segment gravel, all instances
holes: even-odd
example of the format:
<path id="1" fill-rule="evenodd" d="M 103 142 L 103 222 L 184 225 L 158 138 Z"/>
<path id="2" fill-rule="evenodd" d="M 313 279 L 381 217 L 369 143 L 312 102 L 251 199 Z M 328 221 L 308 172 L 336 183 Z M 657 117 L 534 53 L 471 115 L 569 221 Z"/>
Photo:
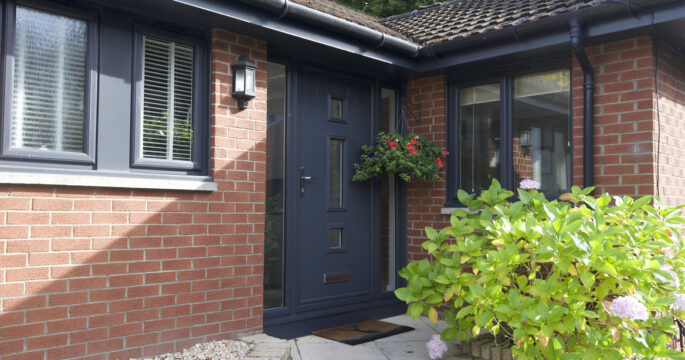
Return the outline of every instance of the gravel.
<path id="1" fill-rule="evenodd" d="M 181 352 L 171 353 L 151 357 L 141 358 L 141 360 L 244 360 L 247 354 L 256 346 L 252 343 L 242 341 L 226 340 L 197 344 L 192 347 Z"/>

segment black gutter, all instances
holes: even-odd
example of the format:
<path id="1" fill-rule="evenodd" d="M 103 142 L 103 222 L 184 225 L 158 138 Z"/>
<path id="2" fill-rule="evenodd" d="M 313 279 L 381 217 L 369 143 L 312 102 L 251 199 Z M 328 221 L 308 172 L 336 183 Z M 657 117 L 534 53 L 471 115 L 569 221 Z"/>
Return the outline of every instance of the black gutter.
<path id="1" fill-rule="evenodd" d="M 585 52 L 585 49 L 582 41 L 583 33 L 582 25 L 578 19 L 572 19 L 570 22 L 570 38 L 572 50 L 579 63 L 584 75 L 583 90 L 584 88 L 583 105 L 584 110 L 583 117 L 583 181 L 584 187 L 593 186 L 594 172 L 593 151 L 594 143 L 593 139 L 594 133 L 593 129 L 594 125 L 594 75 L 592 66 Z"/>
<path id="2" fill-rule="evenodd" d="M 366 42 L 376 47 L 383 47 L 413 57 L 418 57 L 420 46 L 412 42 L 358 24 L 311 8 L 288 0 L 241 0 L 242 2 L 269 10 L 275 14 L 278 19 L 286 16 L 356 38 Z"/>

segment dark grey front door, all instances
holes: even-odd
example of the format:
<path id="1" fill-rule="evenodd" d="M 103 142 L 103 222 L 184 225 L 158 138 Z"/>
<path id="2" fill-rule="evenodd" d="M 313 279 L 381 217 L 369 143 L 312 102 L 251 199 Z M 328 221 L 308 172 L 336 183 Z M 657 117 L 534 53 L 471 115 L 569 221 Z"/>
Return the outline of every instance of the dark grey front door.
<path id="1" fill-rule="evenodd" d="M 356 302 L 368 301 L 373 295 L 375 254 L 374 249 L 374 222 L 372 185 L 368 182 L 352 183 L 353 165 L 358 159 L 362 145 L 372 143 L 372 83 L 350 79 L 312 70 L 302 70 L 298 79 L 297 150 L 297 172 L 299 176 L 297 204 L 298 232 L 297 246 L 298 298 L 296 308 L 298 313 L 325 308 L 329 309 Z"/>

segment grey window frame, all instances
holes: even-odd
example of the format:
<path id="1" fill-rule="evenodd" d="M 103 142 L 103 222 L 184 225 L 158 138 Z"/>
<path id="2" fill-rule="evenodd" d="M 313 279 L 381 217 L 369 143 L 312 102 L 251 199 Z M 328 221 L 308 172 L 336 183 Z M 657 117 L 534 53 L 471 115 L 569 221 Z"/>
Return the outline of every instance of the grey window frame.
<path id="1" fill-rule="evenodd" d="M 571 55 L 565 53 L 541 62 L 530 62 L 525 65 L 517 64 L 500 64 L 489 69 L 471 72 L 468 76 L 449 76 L 447 80 L 447 144 L 449 153 L 447 163 L 446 197 L 444 206 L 450 208 L 463 206 L 459 201 L 456 194 L 461 187 L 460 180 L 459 166 L 455 166 L 459 158 L 460 136 L 459 102 L 460 94 L 460 89 L 498 82 L 500 83 L 500 172 L 499 181 L 503 188 L 514 189 L 513 144 L 514 121 L 513 116 L 513 79 L 517 76 L 532 74 L 547 71 L 568 69 L 571 78 L 569 92 L 569 137 L 571 155 L 573 150 L 573 83 L 572 78 Z M 572 183 L 573 177 L 573 166 L 571 166 L 567 173 L 569 187 Z M 559 194 L 545 194 L 550 199 L 556 198 Z"/>
<path id="2" fill-rule="evenodd" d="M 165 170 L 182 170 L 200 172 L 206 171 L 208 155 L 206 144 L 208 123 L 208 97 L 209 91 L 207 75 L 208 71 L 207 66 L 206 44 L 203 38 L 195 37 L 145 24 L 134 23 L 133 60 L 132 100 L 130 166 L 134 168 Z M 143 36 L 148 36 L 193 47 L 193 120 L 193 128 L 192 161 L 153 159 L 142 158 L 141 134 L 142 130 L 141 116 L 143 103 L 142 99 L 143 47 Z"/>
<path id="3" fill-rule="evenodd" d="M 0 149 L 0 158 L 10 160 L 37 161 L 91 165 L 95 165 L 96 148 L 98 85 L 99 26 L 98 22 L 99 16 L 97 12 L 34 0 L 7 0 L 4 7 L 5 13 L 2 29 L 3 53 L 3 90 L 5 95 L 1 99 L 3 108 L 1 125 L 2 137 L 2 145 Z M 16 6 L 29 8 L 85 21 L 88 27 L 87 52 L 87 77 L 86 81 L 83 141 L 83 153 L 16 148 L 11 147 L 12 119 L 11 95 L 13 92 L 14 74 L 14 59 L 13 55 L 16 30 Z"/>

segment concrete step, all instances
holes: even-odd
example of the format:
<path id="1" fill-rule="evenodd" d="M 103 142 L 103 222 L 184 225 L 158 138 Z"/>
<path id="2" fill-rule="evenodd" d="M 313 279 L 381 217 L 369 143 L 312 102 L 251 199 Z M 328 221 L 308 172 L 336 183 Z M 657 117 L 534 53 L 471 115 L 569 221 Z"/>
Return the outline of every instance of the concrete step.
<path id="1" fill-rule="evenodd" d="M 291 355 L 290 353 L 291 347 L 290 343 L 286 340 L 276 338 L 263 334 L 259 334 L 255 335 L 251 335 L 240 338 L 244 341 L 254 343 L 255 347 L 247 354 L 246 360 L 291 360 Z"/>

